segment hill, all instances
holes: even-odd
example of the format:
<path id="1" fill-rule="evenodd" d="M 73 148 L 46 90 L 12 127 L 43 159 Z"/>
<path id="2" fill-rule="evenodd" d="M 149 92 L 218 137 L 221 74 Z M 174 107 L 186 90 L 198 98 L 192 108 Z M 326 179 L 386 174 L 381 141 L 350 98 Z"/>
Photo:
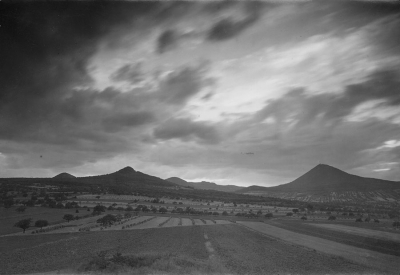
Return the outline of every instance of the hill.
<path id="1" fill-rule="evenodd" d="M 239 193 L 246 194 L 271 196 L 288 199 L 293 199 L 305 201 L 327 202 L 334 201 L 351 202 L 349 201 L 365 202 L 369 201 L 394 202 L 400 198 L 400 183 L 392 181 L 362 177 L 350 174 L 331 166 L 323 164 L 319 164 L 308 172 L 291 182 L 279 186 L 271 187 L 252 186 L 236 191 Z"/>
<path id="2" fill-rule="evenodd" d="M 62 173 L 61 173 L 53 177 L 53 179 L 75 179 L 76 177 L 68 173 L 64 172 Z"/>
<path id="3" fill-rule="evenodd" d="M 210 190 L 228 192 L 234 192 L 238 190 L 244 188 L 239 186 L 231 185 L 217 185 L 216 183 L 203 181 L 199 182 L 188 182 L 180 178 L 176 177 L 172 177 L 165 180 L 172 182 L 181 186 L 190 187 L 197 189 L 206 190 Z"/>

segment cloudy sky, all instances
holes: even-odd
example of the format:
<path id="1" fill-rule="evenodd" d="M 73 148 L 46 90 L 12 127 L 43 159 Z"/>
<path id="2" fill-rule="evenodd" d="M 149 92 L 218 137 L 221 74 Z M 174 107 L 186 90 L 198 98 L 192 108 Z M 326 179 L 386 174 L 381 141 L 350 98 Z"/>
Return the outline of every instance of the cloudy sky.
<path id="1" fill-rule="evenodd" d="M 224 184 L 271 186 L 289 182 L 321 162 L 358 175 L 400 181 L 400 4 L 387 2 L 324 1 L 306 2 L 130 2 L 116 3 L 74 2 L 8 4 L 1 1 L 0 15 L 0 177 L 41 177 L 66 172 L 79 176 L 109 173 L 128 166 L 140 171 L 163 178 L 174 176 L 193 181 L 206 180 Z"/>

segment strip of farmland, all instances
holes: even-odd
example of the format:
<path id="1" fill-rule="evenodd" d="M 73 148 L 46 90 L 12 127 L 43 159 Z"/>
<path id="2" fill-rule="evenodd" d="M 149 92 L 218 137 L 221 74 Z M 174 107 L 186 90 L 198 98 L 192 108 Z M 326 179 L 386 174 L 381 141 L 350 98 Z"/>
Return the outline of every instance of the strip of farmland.
<path id="1" fill-rule="evenodd" d="M 320 238 L 298 233 L 267 224 L 258 222 L 238 222 L 238 223 L 258 232 L 262 233 L 287 242 L 313 249 L 320 252 L 345 258 L 353 262 L 373 268 L 377 268 L 385 272 L 396 273 L 400 268 L 400 262 L 398 257 L 381 253 L 347 245 Z"/>
<path id="2" fill-rule="evenodd" d="M 351 262 L 343 258 L 321 253 L 280 241 L 266 235 L 255 232 L 244 227 L 232 224 L 228 225 L 210 226 L 202 227 L 215 251 L 215 259 L 221 262 L 230 271 L 229 274 L 330 274 L 383 274 L 378 269 Z"/>
<path id="3" fill-rule="evenodd" d="M 316 226 L 343 232 L 368 237 L 372 237 L 380 239 L 384 239 L 397 242 L 400 242 L 400 234 L 385 232 L 368 229 L 354 227 L 337 224 L 311 224 L 311 223 L 308 225 Z"/>
<path id="4" fill-rule="evenodd" d="M 277 227 L 298 233 L 302 234 L 321 238 L 344 244 L 349 245 L 382 253 L 391 255 L 400 256 L 400 243 L 393 241 L 381 238 L 376 238 L 372 237 L 362 236 L 358 234 L 353 234 L 341 232 L 326 228 L 314 226 L 311 226 L 312 222 L 305 222 L 278 220 L 280 221 L 271 221 L 271 224 Z M 378 231 L 384 233 L 384 231 Z"/>

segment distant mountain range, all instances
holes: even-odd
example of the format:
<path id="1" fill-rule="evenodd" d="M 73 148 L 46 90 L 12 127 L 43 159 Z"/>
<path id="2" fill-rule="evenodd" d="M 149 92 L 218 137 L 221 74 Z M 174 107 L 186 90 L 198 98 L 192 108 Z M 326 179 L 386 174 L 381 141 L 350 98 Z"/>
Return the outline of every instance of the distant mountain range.
<path id="1" fill-rule="evenodd" d="M 188 182 L 180 178 L 176 177 L 172 177 L 165 180 L 182 186 L 197 189 L 207 190 L 211 190 L 227 192 L 234 192 L 244 188 L 242 187 L 241 187 L 233 185 L 217 185 L 216 183 L 203 181 L 199 182 Z"/>
<path id="2" fill-rule="evenodd" d="M 235 192 L 243 194 L 268 196 L 314 202 L 397 202 L 400 198 L 400 182 L 369 178 L 362 177 L 350 174 L 328 165 L 320 164 L 295 180 L 286 184 L 272 187 L 251 186 L 246 188 L 241 189 Z"/>
<path id="3" fill-rule="evenodd" d="M 297 200 L 306 202 L 365 203 L 398 203 L 400 199 L 400 182 L 362 177 L 350 174 L 328 165 L 320 164 L 290 183 L 272 187 L 252 186 L 243 188 L 235 185 L 220 185 L 210 182 L 189 182 L 177 177 L 171 177 L 166 180 L 137 171 L 130 167 L 126 167 L 113 173 L 102 175 L 83 177 L 76 177 L 68 173 L 61 173 L 52 178 L 10 178 L 0 179 L 0 183 L 17 183 L 30 184 L 40 182 L 59 184 L 95 191 L 100 187 L 114 193 L 147 192 L 155 194 L 173 194 L 178 196 L 191 195 L 197 198 L 206 197 L 232 197 L 246 199 L 245 195 L 263 196 L 289 200 Z"/>

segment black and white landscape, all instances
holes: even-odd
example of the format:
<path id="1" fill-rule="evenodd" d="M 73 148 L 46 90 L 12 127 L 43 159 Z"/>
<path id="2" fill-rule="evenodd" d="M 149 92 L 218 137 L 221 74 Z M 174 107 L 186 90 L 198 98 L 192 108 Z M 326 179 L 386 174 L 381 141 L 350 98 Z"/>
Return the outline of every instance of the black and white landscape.
<path id="1" fill-rule="evenodd" d="M 396 1 L 3 1 L 0 7 L 0 274 L 359 274 L 397 274 L 400 268 L 400 4 Z"/>

